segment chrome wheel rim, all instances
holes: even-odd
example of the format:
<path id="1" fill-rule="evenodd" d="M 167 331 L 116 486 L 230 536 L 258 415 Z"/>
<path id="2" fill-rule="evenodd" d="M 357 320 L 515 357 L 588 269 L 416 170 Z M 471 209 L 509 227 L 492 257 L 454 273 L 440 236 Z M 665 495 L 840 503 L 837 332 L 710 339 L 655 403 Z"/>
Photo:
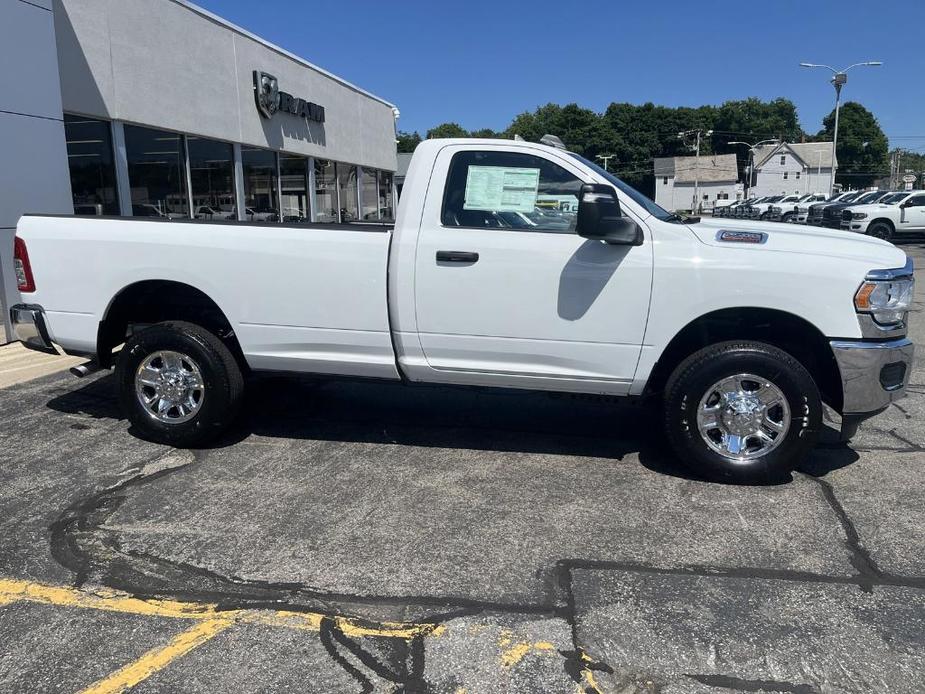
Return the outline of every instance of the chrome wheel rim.
<path id="1" fill-rule="evenodd" d="M 697 412 L 697 424 L 700 435 L 709 448 L 720 455 L 738 462 L 745 462 L 766 455 L 778 447 L 785 438 L 791 424 L 791 415 L 786 398 L 780 388 L 766 378 L 746 373 L 727 377 L 713 384 L 706 392 L 700 401 Z"/>
<path id="2" fill-rule="evenodd" d="M 197 363 L 188 356 L 174 351 L 157 351 L 147 356 L 138 367 L 135 378 L 135 387 L 138 400 L 148 415 L 158 421 L 168 424 L 178 424 L 186 422 L 193 418 L 201 408 L 204 400 L 205 388 L 201 372 Z"/>

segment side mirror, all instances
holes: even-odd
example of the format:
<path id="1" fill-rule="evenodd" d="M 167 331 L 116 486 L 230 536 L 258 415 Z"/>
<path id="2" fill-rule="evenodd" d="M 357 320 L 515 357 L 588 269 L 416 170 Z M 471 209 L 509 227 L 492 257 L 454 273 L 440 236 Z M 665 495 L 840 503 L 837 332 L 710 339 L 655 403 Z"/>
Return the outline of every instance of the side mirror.
<path id="1" fill-rule="evenodd" d="M 901 208 L 907 208 L 912 206 L 912 202 L 911 200 L 907 200 L 900 205 Z"/>
<path id="2" fill-rule="evenodd" d="M 619 201 L 613 189 L 606 184 L 583 184 L 580 191 L 576 227 L 576 231 L 579 236 L 593 240 L 601 240 L 613 245 L 641 245 L 643 241 L 642 230 L 634 221 L 622 215 Z"/>

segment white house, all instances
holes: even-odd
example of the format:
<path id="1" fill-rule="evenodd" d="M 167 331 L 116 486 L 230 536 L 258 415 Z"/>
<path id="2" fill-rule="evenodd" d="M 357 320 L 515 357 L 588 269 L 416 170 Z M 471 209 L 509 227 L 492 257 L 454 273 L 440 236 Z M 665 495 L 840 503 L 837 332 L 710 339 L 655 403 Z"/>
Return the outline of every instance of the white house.
<path id="1" fill-rule="evenodd" d="M 667 210 L 693 210 L 695 189 L 699 187 L 699 209 L 712 209 L 717 201 L 729 201 L 742 198 L 742 186 L 739 182 L 735 154 L 694 156 L 657 158 L 654 161 L 655 189 L 655 202 Z"/>
<path id="2" fill-rule="evenodd" d="M 832 167 L 832 142 L 813 142 L 811 143 L 784 143 L 762 146 L 756 149 L 754 155 L 754 172 L 749 195 L 763 196 L 783 194 L 828 192 Z"/>

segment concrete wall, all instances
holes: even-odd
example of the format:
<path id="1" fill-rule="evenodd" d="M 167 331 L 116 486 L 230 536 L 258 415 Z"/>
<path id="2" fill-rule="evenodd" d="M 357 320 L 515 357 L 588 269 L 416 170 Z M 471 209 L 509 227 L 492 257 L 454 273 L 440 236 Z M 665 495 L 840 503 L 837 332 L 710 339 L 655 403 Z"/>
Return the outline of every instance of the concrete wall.
<path id="1" fill-rule="evenodd" d="M 12 250 L 16 222 L 23 212 L 72 213 L 72 208 L 55 45 L 55 39 L 51 0 L 3 0 L 0 4 L 0 103 L 0 309 L 3 317 L 0 321 L 0 345 L 9 339 L 8 306 L 18 295 L 13 275 Z"/>
<path id="2" fill-rule="evenodd" d="M 84 115 L 147 124 L 193 134 L 394 171 L 397 167 L 393 107 L 283 52 L 181 0 L 54 0 L 64 110 Z M 261 117 L 255 105 L 252 72 L 257 69 L 277 76 L 281 90 L 324 106 L 327 122 L 321 124 L 279 112 L 270 121 Z"/>

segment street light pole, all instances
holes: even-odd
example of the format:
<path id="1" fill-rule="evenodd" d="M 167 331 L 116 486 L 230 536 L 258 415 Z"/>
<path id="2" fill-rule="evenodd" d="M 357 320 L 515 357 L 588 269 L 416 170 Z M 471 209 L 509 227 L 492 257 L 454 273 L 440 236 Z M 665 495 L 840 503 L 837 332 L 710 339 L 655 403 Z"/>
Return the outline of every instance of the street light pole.
<path id="1" fill-rule="evenodd" d="M 836 94 L 835 109 L 835 118 L 833 132 L 830 189 L 829 193 L 830 197 L 834 194 L 834 190 L 836 171 L 836 152 L 839 118 L 841 89 L 847 83 L 847 72 L 854 67 L 861 66 L 882 66 L 882 61 L 867 61 L 848 66 L 847 68 L 840 70 L 836 70 L 828 65 L 816 64 L 801 62 L 800 67 L 812 68 L 821 67 L 830 70 L 833 74 L 831 81 L 835 89 Z"/>

